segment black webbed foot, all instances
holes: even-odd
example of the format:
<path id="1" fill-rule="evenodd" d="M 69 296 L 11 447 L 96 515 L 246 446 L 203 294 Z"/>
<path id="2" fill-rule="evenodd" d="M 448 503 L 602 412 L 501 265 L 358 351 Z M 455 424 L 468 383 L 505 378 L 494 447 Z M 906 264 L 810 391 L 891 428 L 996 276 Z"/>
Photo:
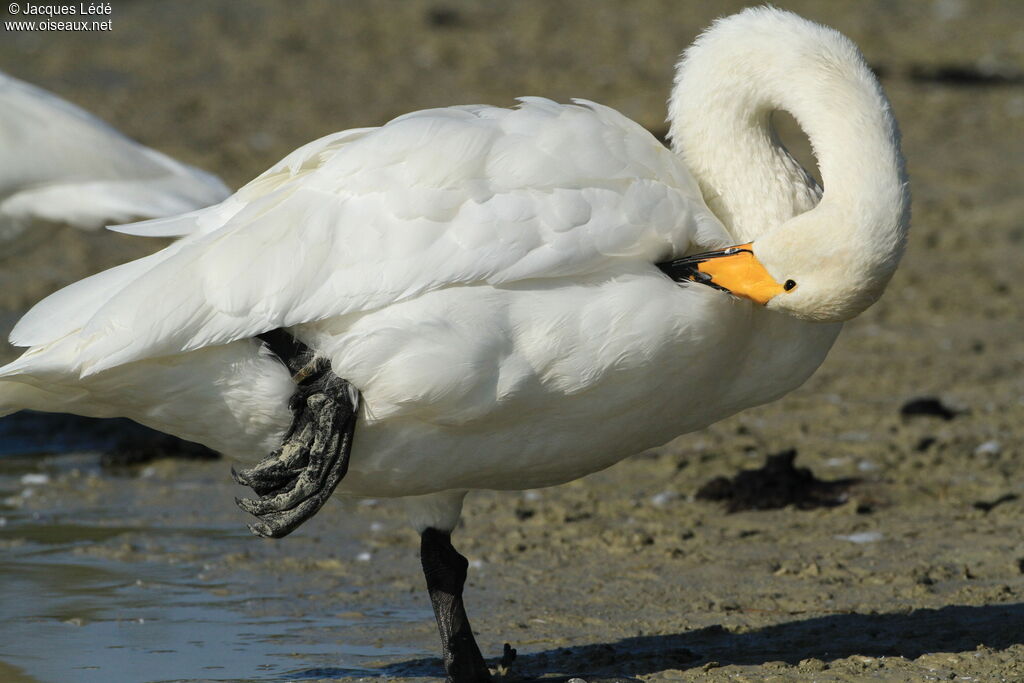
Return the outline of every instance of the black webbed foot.
<path id="1" fill-rule="evenodd" d="M 295 416 L 279 448 L 253 467 L 231 472 L 236 482 L 251 487 L 259 497 L 254 499 L 235 499 L 238 506 L 259 519 L 248 527 L 255 535 L 281 539 L 317 513 L 331 495 L 347 471 L 358 407 L 358 393 L 347 381 L 334 375 L 326 359 L 316 358 L 311 350 L 281 330 L 260 336 L 289 369 L 298 385 L 288 404 Z"/>
<path id="2" fill-rule="evenodd" d="M 509 676 L 512 664 L 515 660 L 517 656 L 517 650 L 508 643 L 504 643 L 502 656 L 499 661 L 497 668 L 498 676 L 505 677 Z"/>

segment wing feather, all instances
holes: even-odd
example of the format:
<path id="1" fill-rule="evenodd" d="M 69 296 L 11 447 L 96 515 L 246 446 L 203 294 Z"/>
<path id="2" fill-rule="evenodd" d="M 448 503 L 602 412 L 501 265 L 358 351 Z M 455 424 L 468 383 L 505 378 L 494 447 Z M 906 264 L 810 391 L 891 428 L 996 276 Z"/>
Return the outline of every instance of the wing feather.
<path id="1" fill-rule="evenodd" d="M 0 227 L 15 234 L 37 220 L 66 223 L 85 229 L 97 229 L 106 224 L 187 211 L 219 202 L 231 193 L 217 177 L 138 144 L 84 110 L 45 91 L 0 73 L 0 147 L 5 153 L 0 169 Z"/>
<path id="2" fill-rule="evenodd" d="M 264 331 L 382 307 L 442 287 L 482 283 L 494 285 L 595 272 L 617 259 L 657 260 L 684 253 L 691 246 L 722 246 L 729 237 L 705 205 L 684 164 L 639 126 L 613 110 L 584 102 L 565 106 L 530 97 L 514 110 L 476 106 L 414 112 L 378 128 L 339 133 L 301 148 L 219 206 L 180 217 L 184 228 L 162 221 L 161 234 L 186 234 L 159 258 L 87 287 L 102 288 L 109 294 L 83 323 L 81 313 L 69 324 L 79 326 L 78 372 L 89 374 L 141 358 L 163 356 L 253 336 Z M 43 320 L 53 321 L 79 297 L 58 292 L 56 301 L 45 300 L 14 329 L 13 343 L 45 344 L 77 330 L 56 323 L 53 334 L 43 335 Z"/>

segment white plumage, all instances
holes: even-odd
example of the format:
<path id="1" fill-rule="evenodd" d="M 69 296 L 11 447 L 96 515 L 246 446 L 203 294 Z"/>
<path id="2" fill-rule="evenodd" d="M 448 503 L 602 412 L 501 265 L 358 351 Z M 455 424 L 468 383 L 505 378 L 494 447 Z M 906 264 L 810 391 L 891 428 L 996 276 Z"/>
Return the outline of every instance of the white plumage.
<path id="1" fill-rule="evenodd" d="M 300 148 L 218 206 L 120 229 L 125 232 L 181 237 L 162 252 L 76 283 L 40 303 L 15 327 L 10 340 L 30 350 L 0 371 L 0 413 L 24 407 L 104 416 L 123 415 L 251 462 L 279 444 L 291 417 L 286 405 L 293 388 L 284 367 L 262 352 L 252 336 L 282 326 L 330 360 L 333 370 L 362 392 L 362 404 L 349 471 L 337 490 L 342 495 L 405 496 L 417 527 L 452 528 L 465 490 L 525 488 L 562 483 L 792 390 L 819 366 L 845 320 L 879 296 L 902 248 L 907 197 L 895 129 L 884 97 L 852 44 L 838 34 L 784 12 L 763 8 L 718 22 L 683 61 L 673 104 L 674 153 L 633 122 L 607 107 L 583 101 L 567 105 L 528 97 L 515 109 L 473 106 L 415 112 L 382 126 L 334 134 Z M 749 239 L 774 279 L 805 283 L 768 303 L 782 315 L 701 285 L 679 286 L 654 266 L 656 262 L 737 242 Z M 822 165 L 826 191 L 816 208 L 819 190 L 768 133 L 767 113 L 784 102 L 809 131 L 818 155 L 833 160 L 848 154 L 857 162 L 833 191 L 834 165 Z M 745 88 L 743 74 L 761 75 L 765 63 L 810 60 L 809 72 L 827 74 L 824 81 L 769 71 L 774 80 Z M 744 191 L 723 197 L 716 184 L 735 175 L 749 179 Z M 834 89 L 855 91 L 851 112 L 828 105 Z M 800 256 L 772 256 L 783 243 Z M 705 196 L 726 218 L 725 226 L 707 207 Z M 757 115 L 733 116 L 739 102 Z M 685 162 L 693 163 L 700 189 Z"/>
<path id="2" fill-rule="evenodd" d="M 216 176 L 173 160 L 161 153 L 134 142 L 84 110 L 41 89 L 0 72 L 0 254 L 5 243 L 39 223 L 66 224 L 91 231 L 112 224 L 181 213 L 220 202 L 231 192 Z"/>
<path id="3" fill-rule="evenodd" d="M 616 259 L 637 258 L 653 262 L 684 251 L 701 230 L 700 243 L 718 246 L 729 238 L 703 204 L 692 179 L 678 159 L 639 126 L 610 109 L 592 104 L 564 105 L 528 98 L 517 110 L 470 106 L 418 112 L 396 119 L 380 129 L 344 132 L 307 145 L 255 180 L 222 205 L 182 217 L 155 221 L 151 227 L 159 234 L 185 235 L 180 241 L 151 260 L 86 280 L 26 315 L 12 333 L 11 342 L 25 347 L 46 344 L 80 329 L 76 361 L 85 375 L 140 358 L 166 355 L 253 336 L 259 332 L 387 306 L 444 286 L 482 284 L 498 285 L 543 277 L 569 277 L 600 270 Z M 84 300 L 97 302 L 96 310 L 82 311 Z M 126 229 L 133 234 L 146 234 L 146 225 Z M 145 305 L 159 297 L 160 308 Z M 117 334 L 126 328 L 143 334 Z"/>
<path id="4" fill-rule="evenodd" d="M 404 497 L 412 524 L 421 532 L 421 556 L 450 682 L 477 683 L 491 678 L 470 630 L 462 599 L 467 563 L 449 543 L 468 489 L 514 489 L 555 485 L 609 466 L 624 457 L 783 394 L 801 384 L 820 364 L 845 321 L 880 297 L 902 254 L 908 223 L 909 195 L 896 127 L 882 90 L 852 43 L 834 31 L 767 7 L 719 21 L 683 56 L 670 103 L 672 152 L 636 124 L 611 109 L 582 100 L 568 105 L 527 97 L 515 110 L 471 105 L 411 113 L 378 128 L 345 131 L 304 146 L 217 206 L 119 229 L 128 233 L 180 237 L 165 250 L 74 284 L 39 303 L 16 325 L 10 341 L 30 349 L 0 371 L 0 414 L 23 408 L 127 417 L 248 461 L 259 460 L 285 441 L 287 453 L 240 475 L 261 497 L 241 504 L 260 518 L 260 534 L 286 534 L 330 488 L 320 483 L 325 445 L 352 443 L 338 495 Z M 329 361 L 334 376 L 319 394 L 295 385 L 284 365 L 253 336 L 281 328 Z M 792 112 L 811 138 L 824 180 L 823 192 L 780 145 L 770 126 L 771 112 L 781 107 Z M 327 396 L 339 386 L 359 391 L 358 413 L 344 401 Z M 667 277 L 666 272 L 716 285 L 745 298 Z M 303 397 L 296 410 L 299 438 L 290 432 L 292 395 Z M 659 267 L 658 263 L 708 249 L 717 252 Z M 320 427 L 342 416 L 345 429 Z"/>

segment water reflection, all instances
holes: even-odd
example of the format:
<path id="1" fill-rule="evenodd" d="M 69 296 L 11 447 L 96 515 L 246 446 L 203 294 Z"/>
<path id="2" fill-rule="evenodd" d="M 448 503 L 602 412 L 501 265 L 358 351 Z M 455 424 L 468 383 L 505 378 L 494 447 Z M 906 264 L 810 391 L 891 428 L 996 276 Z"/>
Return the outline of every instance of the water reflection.
<path id="1" fill-rule="evenodd" d="M 98 451 L 104 459 L 117 464 L 134 463 L 165 456 L 207 458 L 215 458 L 218 454 L 203 447 L 148 428 L 125 418 L 99 419 L 67 414 L 45 413 L 25 410 L 0 418 L 0 456 L 20 456 L 32 454 L 61 454 L 88 451 Z"/>
<path id="2" fill-rule="evenodd" d="M 0 680 L 20 683 L 197 680 L 279 680 L 322 667 L 356 676 L 379 675 L 384 663 L 431 655 L 426 647 L 394 647 L 384 644 L 407 641 L 377 636 L 402 623 L 431 623 L 429 608 L 392 607 L 354 612 L 319 604 L 317 592 L 323 582 L 331 582 L 331 595 L 345 591 L 343 569 L 330 576 L 305 576 L 295 584 L 263 570 L 296 549 L 315 559 L 325 553 L 308 535 L 285 548 L 252 540 L 231 508 L 222 480 L 224 463 L 186 463 L 159 482 L 139 475 L 114 477 L 99 474 L 98 456 L 78 456 L 75 467 L 92 462 L 92 475 L 69 475 L 64 458 L 44 460 L 49 477 L 39 476 L 39 459 L 5 458 L 0 467 L 0 603 Z M 351 531 L 332 533 L 332 550 L 359 545 Z M 256 558 L 235 568 L 223 559 L 232 555 Z"/>

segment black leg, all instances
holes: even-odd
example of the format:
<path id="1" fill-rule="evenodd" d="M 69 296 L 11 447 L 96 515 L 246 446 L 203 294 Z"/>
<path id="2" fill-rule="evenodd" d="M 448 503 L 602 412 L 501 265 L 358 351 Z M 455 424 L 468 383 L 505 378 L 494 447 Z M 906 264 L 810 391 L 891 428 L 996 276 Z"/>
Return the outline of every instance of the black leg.
<path id="1" fill-rule="evenodd" d="M 421 535 L 421 560 L 442 643 L 444 661 L 448 679 L 452 683 L 485 683 L 491 681 L 491 676 L 473 636 L 464 607 L 462 595 L 468 567 L 468 561 L 457 552 L 451 544 L 450 533 L 428 528 Z"/>
<path id="2" fill-rule="evenodd" d="M 316 358 L 314 352 L 281 329 L 260 337 L 289 369 L 297 386 L 289 404 L 295 417 L 279 448 L 253 467 L 232 473 L 237 482 L 251 487 L 259 497 L 255 499 L 235 499 L 240 507 L 259 519 L 248 528 L 260 536 L 278 538 L 285 536 L 319 511 L 346 473 L 355 429 L 358 394 L 348 382 L 334 374 L 325 358 Z"/>

